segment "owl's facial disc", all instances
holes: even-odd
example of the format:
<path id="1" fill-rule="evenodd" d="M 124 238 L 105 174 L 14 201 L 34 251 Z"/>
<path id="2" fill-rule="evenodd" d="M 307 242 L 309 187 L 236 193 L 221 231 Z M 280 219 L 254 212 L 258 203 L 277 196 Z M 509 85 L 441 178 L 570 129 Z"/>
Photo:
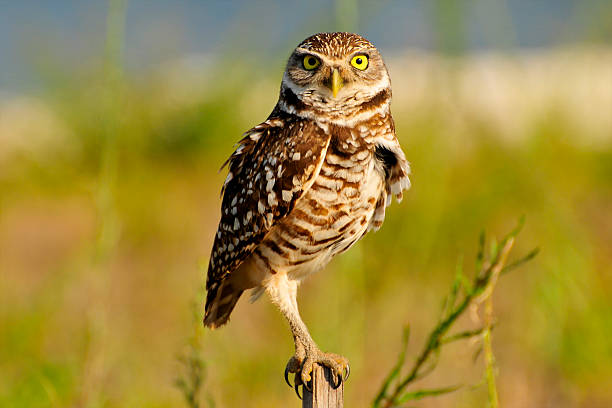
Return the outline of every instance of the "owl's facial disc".
<path id="1" fill-rule="evenodd" d="M 359 105 L 369 101 L 381 91 L 390 87 L 390 83 L 387 70 L 377 50 L 371 47 L 355 48 L 346 53 L 338 54 L 325 53 L 315 50 L 298 47 L 293 53 L 289 59 L 283 80 L 282 88 L 290 90 L 303 104 L 321 109 L 329 109 L 336 110 Z"/>

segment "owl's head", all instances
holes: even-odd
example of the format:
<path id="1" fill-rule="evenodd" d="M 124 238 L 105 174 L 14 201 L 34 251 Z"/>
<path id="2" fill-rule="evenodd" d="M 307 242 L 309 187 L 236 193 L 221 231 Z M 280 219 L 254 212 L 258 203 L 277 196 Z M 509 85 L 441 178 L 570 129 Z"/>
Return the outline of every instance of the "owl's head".
<path id="1" fill-rule="evenodd" d="M 298 45 L 289 58 L 281 87 L 281 96 L 285 98 L 290 107 L 293 105 L 314 108 L 320 111 L 334 111 L 358 107 L 375 99 L 389 101 L 391 94 L 390 81 L 387 69 L 378 50 L 366 39 L 356 34 L 341 32 L 321 33 L 307 38 Z M 291 104 L 291 99 L 295 99 Z"/>

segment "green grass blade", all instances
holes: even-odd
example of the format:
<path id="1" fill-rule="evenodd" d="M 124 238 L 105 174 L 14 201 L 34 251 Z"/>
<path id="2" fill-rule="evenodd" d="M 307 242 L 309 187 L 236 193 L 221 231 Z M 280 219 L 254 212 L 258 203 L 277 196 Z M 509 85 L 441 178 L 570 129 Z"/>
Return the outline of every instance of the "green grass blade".
<path id="1" fill-rule="evenodd" d="M 463 386 L 460 385 L 448 387 L 433 389 L 423 389 L 406 393 L 401 396 L 397 401 L 399 404 L 404 403 L 410 401 L 418 400 L 427 397 L 436 396 L 453 392 L 457 390 Z"/>
<path id="2" fill-rule="evenodd" d="M 504 274 L 516 268 L 536 257 L 540 251 L 540 247 L 536 248 L 535 248 L 523 257 L 516 261 L 507 265 L 502 269 L 501 274 Z"/>

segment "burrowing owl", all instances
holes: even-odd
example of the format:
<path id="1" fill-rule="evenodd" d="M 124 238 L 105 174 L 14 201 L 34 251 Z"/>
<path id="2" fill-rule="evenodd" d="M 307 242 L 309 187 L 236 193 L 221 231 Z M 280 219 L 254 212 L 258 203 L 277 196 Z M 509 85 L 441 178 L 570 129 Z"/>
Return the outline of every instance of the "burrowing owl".
<path id="1" fill-rule="evenodd" d="M 347 33 L 323 33 L 309 37 L 297 46 L 290 57 L 282 80 L 279 100 L 267 120 L 248 131 L 226 163 L 230 170 L 223 188 L 222 213 L 209 263 L 204 324 L 212 328 L 225 324 L 242 292 L 251 288 L 254 300 L 265 291 L 288 320 L 295 343 L 295 354 L 288 363 L 284 374 L 295 373 L 295 386 L 309 383 L 314 363 L 330 367 L 339 383 L 348 372 L 348 362 L 344 357 L 320 351 L 300 317 L 296 299 L 298 284 L 308 275 L 323 268 L 334 256 L 348 249 L 367 232 L 380 228 L 393 195 L 401 199 L 403 190 L 409 188 L 409 165 L 395 135 L 394 124 L 390 111 L 391 87 L 387 69 L 378 51 L 369 41 L 358 35 Z"/>

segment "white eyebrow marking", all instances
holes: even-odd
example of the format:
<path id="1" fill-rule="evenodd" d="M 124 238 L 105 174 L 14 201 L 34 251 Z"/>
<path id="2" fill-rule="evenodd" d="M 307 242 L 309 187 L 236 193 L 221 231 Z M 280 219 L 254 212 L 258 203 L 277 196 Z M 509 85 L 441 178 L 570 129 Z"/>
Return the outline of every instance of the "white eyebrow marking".
<path id="1" fill-rule="evenodd" d="M 299 47 L 294 51 L 298 51 L 303 52 L 307 54 L 316 56 L 321 59 L 321 61 L 329 65 L 329 64 L 334 62 L 343 61 L 343 59 L 342 58 L 336 59 L 337 58 L 331 59 L 327 56 L 316 51 Z"/>

